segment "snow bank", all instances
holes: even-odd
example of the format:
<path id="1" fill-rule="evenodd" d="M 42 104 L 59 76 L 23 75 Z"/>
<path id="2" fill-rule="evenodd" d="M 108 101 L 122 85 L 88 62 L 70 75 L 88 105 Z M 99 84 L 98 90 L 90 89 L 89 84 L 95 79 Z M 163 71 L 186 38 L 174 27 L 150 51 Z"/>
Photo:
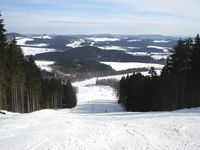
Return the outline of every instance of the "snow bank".
<path id="1" fill-rule="evenodd" d="M 146 63 L 132 62 L 99 62 L 107 65 L 110 65 L 114 70 L 118 71 L 130 69 L 135 68 L 147 68 L 154 67 L 156 69 L 161 69 L 165 66 L 163 65 L 150 63 Z"/>
<path id="2" fill-rule="evenodd" d="M 40 60 L 36 60 L 35 62 L 38 67 L 42 70 L 44 70 L 48 72 L 52 72 L 53 70 L 53 65 L 56 63 L 53 61 L 46 61 Z"/>
<path id="3" fill-rule="evenodd" d="M 120 41 L 120 39 L 118 38 L 102 38 L 90 37 L 92 38 L 87 38 L 85 39 L 90 40 L 96 42 L 102 42 L 111 41 L 109 42 L 116 41 Z"/>
<path id="4" fill-rule="evenodd" d="M 27 47 L 21 46 L 23 52 L 25 56 L 28 55 L 34 55 L 42 53 L 53 52 L 58 51 L 55 49 L 45 48 L 31 47 Z"/>

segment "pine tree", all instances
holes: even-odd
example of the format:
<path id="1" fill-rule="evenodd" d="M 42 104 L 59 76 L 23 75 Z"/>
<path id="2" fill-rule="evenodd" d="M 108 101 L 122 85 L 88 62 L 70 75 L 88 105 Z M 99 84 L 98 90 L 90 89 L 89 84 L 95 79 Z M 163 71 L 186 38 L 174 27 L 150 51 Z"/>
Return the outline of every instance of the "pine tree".
<path id="1" fill-rule="evenodd" d="M 65 97 L 64 97 L 66 101 L 66 107 L 68 108 L 72 108 L 76 106 L 77 104 L 76 94 L 75 91 L 72 86 L 70 80 L 67 80 L 67 84 L 64 91 Z"/>
<path id="2" fill-rule="evenodd" d="M 25 111 L 24 110 L 23 103 L 24 105 L 24 97 L 25 79 L 23 63 L 23 56 L 22 51 L 20 47 L 16 45 L 16 40 L 14 39 L 9 43 L 7 51 L 7 61 L 6 66 L 7 78 L 6 76 L 7 82 L 7 87 L 8 95 L 11 95 L 9 96 L 8 97 L 8 102 L 12 111 L 21 112 Z"/>
<path id="3" fill-rule="evenodd" d="M 150 68 L 148 73 L 149 73 L 151 77 L 153 77 L 157 76 L 157 74 L 154 67 L 152 67 Z"/>
<path id="4" fill-rule="evenodd" d="M 39 109 L 46 108 L 53 108 L 51 109 L 61 108 L 63 103 L 66 103 L 66 107 L 70 108 L 75 107 L 77 103 L 75 90 L 73 88 L 69 80 L 65 86 L 61 81 L 54 78 L 50 79 L 43 79 L 40 69 L 36 65 L 32 56 L 26 59 L 23 56 L 21 48 L 17 44 L 15 38 L 9 42 L 6 41 L 5 31 L 3 21 L 3 19 L 0 19 L 0 109 L 3 109 L 18 112 L 31 112 Z"/>
<path id="5" fill-rule="evenodd" d="M 6 78 L 5 71 L 6 53 L 7 43 L 5 33 L 6 30 L 5 30 L 3 22 L 3 19 L 0 18 L 0 109 L 2 108 L 3 109 L 7 107 L 6 100 L 6 91 L 4 87 L 5 87 L 6 83 L 5 76 Z M 0 13 L 0 17 L 1 17 L 1 11 Z"/>

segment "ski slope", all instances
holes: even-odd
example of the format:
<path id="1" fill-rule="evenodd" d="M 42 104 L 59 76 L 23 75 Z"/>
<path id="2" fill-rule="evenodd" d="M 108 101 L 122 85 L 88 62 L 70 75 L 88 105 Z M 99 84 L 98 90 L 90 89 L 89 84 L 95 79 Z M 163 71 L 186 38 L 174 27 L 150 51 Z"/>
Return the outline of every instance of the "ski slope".
<path id="1" fill-rule="evenodd" d="M 74 83 L 72 84 L 78 87 L 78 92 L 77 96 L 78 100 L 78 106 L 72 110 L 68 109 L 56 110 L 42 110 L 27 114 L 12 113 L 7 112 L 7 116 L 0 114 L 0 149 L 3 150 L 148 150 L 200 150 L 200 108 L 193 109 L 189 109 L 167 112 L 149 112 L 145 113 L 137 112 L 123 112 L 122 108 L 116 102 L 117 99 L 114 92 L 110 87 L 104 86 L 95 86 L 96 78 Z M 120 79 L 121 75 L 115 76 L 101 77 L 105 79 L 111 78 Z"/>

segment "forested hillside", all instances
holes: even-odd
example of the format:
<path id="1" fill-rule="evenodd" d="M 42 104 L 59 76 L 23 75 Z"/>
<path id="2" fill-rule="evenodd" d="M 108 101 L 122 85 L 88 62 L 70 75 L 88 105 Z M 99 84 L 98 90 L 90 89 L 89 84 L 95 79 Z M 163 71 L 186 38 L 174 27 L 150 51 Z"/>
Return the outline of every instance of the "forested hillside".
<path id="1" fill-rule="evenodd" d="M 133 56 L 125 53 L 121 51 L 110 50 L 108 51 L 104 51 L 98 48 L 89 46 L 84 47 L 74 48 L 64 52 L 55 52 L 40 54 L 38 54 L 34 57 L 37 59 L 46 60 L 57 61 L 60 66 L 69 72 L 75 71 L 80 72 L 104 71 L 109 71 L 113 69 L 109 66 L 99 63 L 102 61 L 107 61 L 126 62 L 135 62 L 133 61 L 140 62 L 146 62 L 151 63 L 149 62 L 155 63 L 161 61 L 156 61 L 152 58 L 147 56 Z"/>
<path id="2" fill-rule="evenodd" d="M 3 21 L 3 19 L 0 19 L 0 109 L 3 109 L 16 112 L 29 112 L 45 108 L 61 108 L 66 107 L 71 108 L 76 105 L 76 95 L 74 90 L 69 80 L 65 84 L 65 82 L 53 78 L 49 79 L 43 79 L 40 69 L 36 65 L 33 58 L 31 57 L 25 59 L 19 46 L 17 46 L 15 39 L 11 40 L 8 42 L 5 35 L 5 31 Z"/>
<path id="3" fill-rule="evenodd" d="M 119 95 L 119 103 L 123 105 L 127 111 L 143 111 L 166 110 L 171 110 L 183 108 L 198 107 L 200 106 L 200 38 L 198 34 L 194 41 L 190 38 L 185 40 L 178 40 L 176 45 L 174 48 L 174 53 L 168 58 L 165 66 L 162 71 L 161 76 L 157 76 L 153 68 L 150 71 L 151 76 L 149 77 L 144 76 L 140 73 L 131 75 L 126 77 L 123 77 L 120 82 Z"/>

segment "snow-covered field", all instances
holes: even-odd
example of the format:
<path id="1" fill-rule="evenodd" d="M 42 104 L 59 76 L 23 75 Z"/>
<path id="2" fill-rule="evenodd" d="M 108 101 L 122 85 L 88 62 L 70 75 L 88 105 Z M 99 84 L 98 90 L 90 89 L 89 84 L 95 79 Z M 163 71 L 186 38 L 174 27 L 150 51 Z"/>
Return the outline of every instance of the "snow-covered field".
<path id="1" fill-rule="evenodd" d="M 168 56 L 172 54 L 170 53 L 162 53 L 148 52 L 125 52 L 128 54 L 135 56 L 149 56 L 153 58 L 155 60 L 167 59 Z"/>
<path id="2" fill-rule="evenodd" d="M 46 48 L 33 47 L 29 47 L 25 46 L 27 47 L 21 46 L 23 53 L 25 56 L 28 55 L 34 55 L 42 53 L 53 52 L 58 51 L 56 49 Z"/>
<path id="3" fill-rule="evenodd" d="M 52 72 L 53 70 L 53 65 L 56 63 L 53 61 L 48 61 L 40 60 L 36 60 L 35 62 L 38 67 L 42 70 L 44 70 L 48 72 Z"/>
<path id="4" fill-rule="evenodd" d="M 138 42 L 143 40 L 140 39 L 131 39 L 133 40 L 128 40 L 128 42 Z"/>
<path id="5" fill-rule="evenodd" d="M 85 41 L 81 39 L 78 41 L 74 41 L 68 44 L 65 45 L 68 47 L 74 48 L 81 47 L 81 43 L 83 43 Z"/>
<path id="6" fill-rule="evenodd" d="M 17 44 L 21 46 L 25 46 L 27 41 L 33 41 L 35 39 L 30 38 L 16 37 L 17 40 Z"/>
<path id="7" fill-rule="evenodd" d="M 147 46 L 147 48 L 153 48 L 161 50 L 163 50 L 163 52 L 168 53 L 169 53 L 172 48 L 168 47 L 154 46 Z"/>
<path id="8" fill-rule="evenodd" d="M 108 37 L 103 38 L 91 37 L 92 38 L 87 38 L 85 39 L 90 40 L 96 42 L 102 42 L 111 41 L 109 42 L 116 41 L 120 41 L 120 39 L 118 38 L 106 38 Z"/>
<path id="9" fill-rule="evenodd" d="M 0 149 L 3 150 L 105 150 L 134 150 L 132 149 L 141 150 L 199 150 L 200 146 L 200 108 L 167 112 L 149 112 L 145 113 L 137 112 L 123 112 L 121 107 L 116 102 L 117 99 L 110 87 L 104 86 L 94 86 L 96 78 L 85 80 L 85 81 L 74 83 L 74 86 L 78 86 L 78 98 L 79 102 L 77 107 L 71 110 L 67 109 L 59 110 L 42 110 L 27 114 L 9 113 L 5 116 L 5 115 L 0 114 Z"/>
<path id="10" fill-rule="evenodd" d="M 121 47 L 122 46 L 100 46 L 102 47 L 97 47 L 103 50 L 115 50 L 126 51 L 126 49 Z"/>
<path id="11" fill-rule="evenodd" d="M 169 43 L 171 41 L 169 40 L 155 40 L 152 42 L 157 43 Z"/>
<path id="12" fill-rule="evenodd" d="M 37 35 L 39 36 L 35 36 L 31 37 L 33 38 L 46 39 L 52 39 L 52 37 L 48 35 Z"/>
<path id="13" fill-rule="evenodd" d="M 17 44 L 21 46 L 23 53 L 25 56 L 28 55 L 34 55 L 42 53 L 53 52 L 58 51 L 55 49 L 49 48 L 45 48 L 46 46 L 50 46 L 49 45 L 45 43 L 31 44 L 26 44 L 27 41 L 34 41 L 34 38 L 40 38 L 47 39 L 51 39 L 51 37 L 49 36 L 35 36 L 31 38 L 25 38 L 19 37 L 15 38 L 17 39 Z"/>
<path id="14" fill-rule="evenodd" d="M 150 63 L 146 63 L 132 62 L 99 62 L 107 65 L 110 65 L 114 70 L 119 71 L 128 69 L 137 68 L 147 68 L 154 67 L 156 69 L 161 69 L 165 66 L 163 65 Z"/>

